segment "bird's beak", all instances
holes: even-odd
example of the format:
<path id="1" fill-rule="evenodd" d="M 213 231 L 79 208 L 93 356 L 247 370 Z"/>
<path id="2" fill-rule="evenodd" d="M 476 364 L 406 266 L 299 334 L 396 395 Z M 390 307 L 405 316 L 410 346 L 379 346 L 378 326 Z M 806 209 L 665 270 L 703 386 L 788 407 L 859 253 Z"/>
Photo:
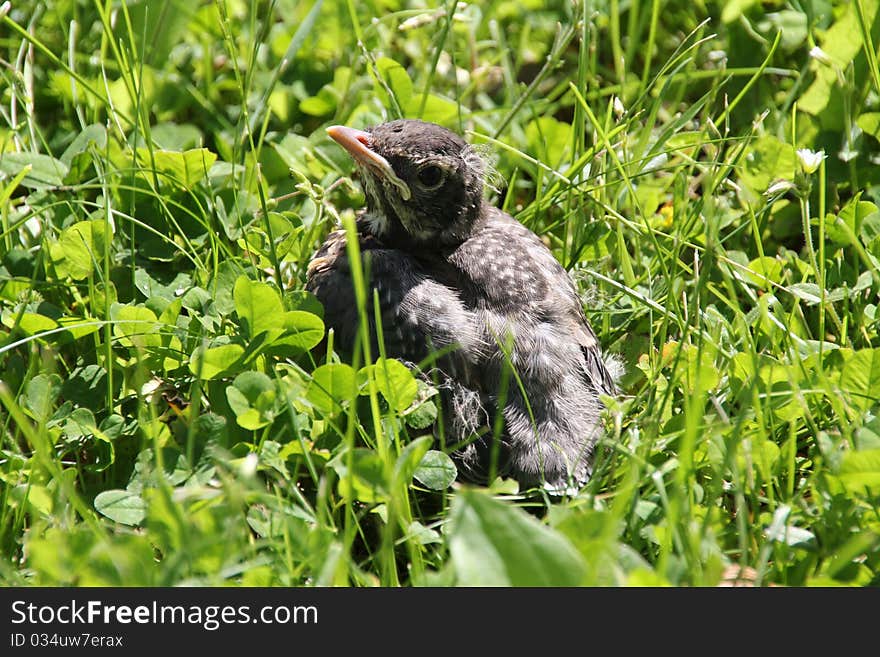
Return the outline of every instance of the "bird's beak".
<path id="1" fill-rule="evenodd" d="M 358 165 L 368 168 L 398 189 L 403 200 L 410 200 L 411 192 L 407 184 L 399 178 L 388 161 L 369 147 L 373 136 L 367 132 L 344 126 L 332 126 L 325 129 L 329 136 L 346 149 Z"/>

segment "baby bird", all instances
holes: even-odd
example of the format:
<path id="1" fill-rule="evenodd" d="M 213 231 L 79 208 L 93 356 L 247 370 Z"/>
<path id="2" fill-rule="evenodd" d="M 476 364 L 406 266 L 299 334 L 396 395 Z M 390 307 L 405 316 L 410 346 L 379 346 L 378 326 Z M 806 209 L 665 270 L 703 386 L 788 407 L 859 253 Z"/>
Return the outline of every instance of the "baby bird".
<path id="1" fill-rule="evenodd" d="M 386 355 L 416 364 L 432 355 L 443 401 L 446 436 L 464 445 L 454 454 L 467 478 L 483 481 L 491 473 L 512 476 L 525 486 L 542 484 L 557 488 L 584 483 L 590 476 L 595 447 L 601 432 L 601 394 L 614 395 L 617 387 L 569 275 L 534 232 L 483 199 L 486 168 L 479 154 L 458 135 L 440 126 L 416 120 L 395 120 L 364 131 L 336 125 L 326 130 L 347 151 L 357 164 L 367 202 L 356 223 L 369 279 L 368 307 L 372 310 L 373 289 L 377 289 Z M 350 351 L 358 335 L 358 318 L 343 230 L 331 234 L 309 263 L 307 287 L 325 306 L 325 323 L 334 329 L 339 346 Z"/>

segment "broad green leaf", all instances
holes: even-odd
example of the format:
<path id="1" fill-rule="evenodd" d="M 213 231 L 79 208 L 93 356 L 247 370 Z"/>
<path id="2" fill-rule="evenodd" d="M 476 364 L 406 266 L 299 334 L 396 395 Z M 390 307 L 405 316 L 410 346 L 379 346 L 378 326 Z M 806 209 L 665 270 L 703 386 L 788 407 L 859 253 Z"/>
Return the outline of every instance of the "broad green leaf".
<path id="1" fill-rule="evenodd" d="M 281 446 L 277 441 L 271 440 L 264 440 L 260 446 L 258 454 L 260 466 L 272 468 L 286 478 L 290 478 L 289 472 L 283 458 L 280 457 Z"/>
<path id="2" fill-rule="evenodd" d="M 43 531 L 29 532 L 24 536 L 24 549 L 27 556 L 27 566 L 30 584 L 40 586 L 79 586 L 83 587 L 106 586 L 158 586 L 162 582 L 156 568 L 156 544 L 150 535 L 131 532 L 99 532 L 91 524 L 80 522 L 61 527 L 51 526 Z"/>
<path id="3" fill-rule="evenodd" d="M 131 26 L 127 27 L 115 21 L 113 38 L 129 43 L 128 38 L 134 38 L 135 43 L 131 45 L 148 66 L 159 68 L 166 62 L 173 48 L 181 43 L 188 26 L 193 19 L 193 15 L 185 5 L 158 3 L 153 0 L 130 0 L 128 4 Z"/>
<path id="4" fill-rule="evenodd" d="M 247 371 L 237 375 L 232 384 L 226 388 L 226 394 L 230 407 L 236 415 L 236 422 L 245 429 L 256 430 L 268 425 L 274 420 L 275 388 L 272 379 L 262 372 Z"/>
<path id="5" fill-rule="evenodd" d="M 388 486 L 385 476 L 385 469 L 382 461 L 374 450 L 362 448 L 357 448 L 350 453 L 344 452 L 330 461 L 328 465 L 334 469 L 339 477 L 338 488 L 340 495 L 349 500 L 356 499 L 363 502 L 372 503 L 384 501 L 388 494 Z"/>
<path id="6" fill-rule="evenodd" d="M 859 36 L 858 15 L 851 3 L 847 3 L 844 11 L 821 36 L 821 46 L 826 55 L 839 65 L 844 66 L 851 62 L 863 49 L 863 43 Z M 878 8 L 878 0 L 862 0 L 861 4 L 864 16 L 870 26 L 876 16 Z"/>
<path id="7" fill-rule="evenodd" d="M 863 451 L 848 451 L 844 453 L 837 476 L 845 488 L 852 493 L 861 494 L 867 492 L 871 495 L 876 495 L 880 490 L 880 449 L 874 449 Z"/>
<path id="8" fill-rule="evenodd" d="M 179 150 L 194 148 L 203 141 L 203 132 L 197 127 L 191 124 L 181 124 L 170 122 L 164 122 L 151 127 L 150 136 L 154 144 L 162 149 Z"/>
<path id="9" fill-rule="evenodd" d="M 45 422 L 51 417 L 55 402 L 61 390 L 62 385 L 61 377 L 56 374 L 38 374 L 28 381 L 25 389 L 24 404 L 31 412 L 34 418 L 39 422 Z"/>
<path id="10" fill-rule="evenodd" d="M 190 189 L 204 178 L 217 158 L 216 154 L 205 148 L 190 149 L 182 152 L 157 149 L 152 149 L 152 157 L 149 149 L 145 148 L 137 149 L 139 159 L 142 165 L 146 167 L 155 166 L 155 170 L 160 174 L 160 179 L 174 184 L 184 189 Z"/>
<path id="11" fill-rule="evenodd" d="M 427 451 L 413 474 L 414 478 L 431 490 L 444 490 L 452 484 L 457 476 L 457 469 L 451 458 L 443 452 L 435 450 Z"/>
<path id="12" fill-rule="evenodd" d="M 845 11 L 821 35 L 819 44 L 825 56 L 830 60 L 830 64 L 816 64 L 814 80 L 798 99 L 798 109 L 817 117 L 823 128 L 836 131 L 842 129 L 846 121 L 851 121 L 850 112 L 845 109 L 843 99 L 845 94 L 840 91 L 837 72 L 846 70 L 863 47 L 855 3 L 847 3 Z M 869 27 L 874 22 L 878 6 L 877 0 L 863 0 L 859 4 Z"/>
<path id="13" fill-rule="evenodd" d="M 167 442 L 168 446 L 161 448 L 163 470 L 160 475 L 157 467 L 155 450 L 151 448 L 145 449 L 138 454 L 135 470 L 131 476 L 126 489 L 133 492 L 142 492 L 155 487 L 160 482 L 175 486 L 184 483 L 192 474 L 192 469 L 186 457 L 174 443 L 167 431 L 167 424 L 158 419 L 156 422 L 164 429 L 157 438 Z M 148 431 L 150 427 L 145 427 Z"/>
<path id="14" fill-rule="evenodd" d="M 430 426 L 436 421 L 438 414 L 437 406 L 431 399 L 427 399 L 410 410 L 403 416 L 407 425 L 415 429 L 425 429 Z"/>
<path id="15" fill-rule="evenodd" d="M 794 296 L 804 301 L 809 305 L 814 305 L 821 302 L 821 290 L 819 286 L 814 283 L 796 283 L 787 288 Z"/>
<path id="16" fill-rule="evenodd" d="M 212 412 L 205 412 L 203 411 L 193 420 L 194 424 L 195 434 L 202 445 L 206 447 L 213 446 L 222 446 L 226 445 L 227 426 L 227 418 Z M 201 457 L 206 460 L 211 461 L 211 456 L 209 450 L 205 449 L 202 453 Z M 202 465 L 197 462 L 197 466 Z"/>
<path id="17" fill-rule="evenodd" d="M 115 414 L 111 414 L 102 420 L 99 427 L 98 432 L 104 439 L 110 441 L 115 440 L 121 436 L 126 426 L 126 420 L 121 415 Z"/>
<path id="18" fill-rule="evenodd" d="M 96 433 L 97 426 L 94 415 L 89 409 L 81 408 L 75 408 L 66 418 L 63 425 L 64 432 L 68 438 L 73 438 L 77 439 L 85 437 L 94 436 Z"/>
<path id="19" fill-rule="evenodd" d="M 689 392 L 693 394 L 698 390 L 705 391 L 714 389 L 720 381 L 720 374 L 714 363 L 712 351 L 705 343 L 702 352 L 694 344 L 686 344 L 682 346 L 686 368 L 685 383 Z"/>
<path id="20" fill-rule="evenodd" d="M 571 126 L 550 116 L 541 116 L 537 120 L 529 121 L 526 130 L 526 136 L 529 154 L 542 162 L 554 167 L 559 165 L 566 157 L 571 145 Z"/>
<path id="21" fill-rule="evenodd" d="M 140 495 L 127 490 L 108 490 L 100 493 L 95 497 L 94 504 L 95 508 L 98 512 L 116 522 L 131 526 L 138 526 L 146 516 L 146 504 Z"/>
<path id="22" fill-rule="evenodd" d="M 698 131 L 685 131 L 677 133 L 671 136 L 666 143 L 667 147 L 671 150 L 687 152 L 688 149 L 701 148 L 704 144 L 705 137 L 703 133 Z"/>
<path id="23" fill-rule="evenodd" d="M 19 317 L 12 313 L 5 313 L 3 323 L 10 328 L 15 327 L 15 320 L 18 319 L 18 328 L 27 335 L 31 336 L 46 332 L 60 327 L 58 322 L 50 317 L 36 313 L 25 312 Z"/>
<path id="24" fill-rule="evenodd" d="M 307 441 L 301 442 L 297 440 L 293 440 L 283 446 L 279 453 L 279 457 L 284 460 L 301 457 L 307 452 L 312 461 L 318 461 L 325 463 L 330 460 L 331 454 L 329 450 L 314 447 L 314 443 Z"/>
<path id="25" fill-rule="evenodd" d="M 323 0 L 316 0 L 305 17 L 299 21 L 297 28 L 288 44 L 282 60 L 287 63 L 291 63 L 297 59 L 299 53 L 307 39 L 313 35 L 315 30 L 315 24 L 321 14 L 323 4 Z M 257 113 L 254 114 L 253 120 L 257 120 Z M 307 52 L 307 56 L 313 54 Z M 345 90 L 349 87 L 346 85 Z"/>
<path id="26" fill-rule="evenodd" d="M 880 140 L 880 112 L 867 112 L 859 115 L 856 124 L 866 133 L 872 135 L 875 139 Z"/>
<path id="27" fill-rule="evenodd" d="M 876 449 L 880 450 L 880 417 L 875 416 L 872 420 L 868 422 L 863 426 L 858 428 L 855 433 L 855 443 L 857 451 L 864 451 L 872 449 Z"/>
<path id="28" fill-rule="evenodd" d="M 112 281 L 108 284 L 100 283 L 95 284 L 91 302 L 91 307 L 93 311 L 103 318 L 107 318 L 105 309 L 118 302 L 118 292 L 114 283 Z"/>
<path id="29" fill-rule="evenodd" d="M 389 88 L 399 108 L 407 108 L 413 96 L 413 84 L 405 68 L 397 62 L 387 57 L 381 57 L 376 60 L 376 69 L 384 84 L 377 84 L 377 89 L 380 97 L 384 98 L 389 105 L 394 104 L 388 96 Z"/>
<path id="30" fill-rule="evenodd" d="M 62 162 L 69 166 L 69 170 L 64 179 L 67 184 L 74 184 L 79 182 L 89 169 L 92 159 L 91 148 L 99 152 L 106 148 L 107 140 L 106 128 L 99 124 L 90 124 L 83 129 L 64 151 L 60 158 Z"/>
<path id="31" fill-rule="evenodd" d="M 357 395 L 357 378 L 355 370 L 348 365 L 332 363 L 320 366 L 312 373 L 312 378 L 307 387 L 305 396 L 317 410 L 326 415 L 333 414 L 341 410 L 341 405 Z"/>
<path id="32" fill-rule="evenodd" d="M 156 315 L 149 309 L 144 307 L 116 304 L 111 307 L 111 318 L 114 322 L 113 327 L 114 335 L 120 338 L 119 342 L 122 346 L 135 348 L 141 350 L 160 347 L 163 339 L 159 333 L 159 325 Z"/>
<path id="33" fill-rule="evenodd" d="M 324 309 L 321 303 L 314 294 L 305 290 L 293 290 L 286 293 L 285 300 L 290 309 L 296 311 L 304 311 L 314 315 L 323 320 Z"/>
<path id="34" fill-rule="evenodd" d="M 302 226 L 296 224 L 283 214 L 276 212 L 269 212 L 258 225 L 253 226 L 245 235 L 243 244 L 247 244 L 251 250 L 259 253 L 265 258 L 267 263 L 272 261 L 273 253 L 275 258 L 281 259 L 295 247 L 299 247 L 299 242 L 302 238 L 304 230 Z"/>
<path id="35" fill-rule="evenodd" d="M 204 380 L 213 379 L 219 377 L 238 364 L 245 352 L 242 346 L 235 344 L 228 344 L 202 350 L 201 346 L 194 352 L 190 361 L 189 368 L 192 373 Z"/>
<path id="36" fill-rule="evenodd" d="M 456 495 L 452 503 L 448 539 L 452 562 L 459 586 L 577 586 L 581 584 L 586 570 L 582 556 L 563 535 L 543 524 L 522 510 L 497 500 L 482 492 L 466 489 Z"/>
<path id="37" fill-rule="evenodd" d="M 314 116 L 323 116 L 334 111 L 351 83 L 351 68 L 343 66 L 334 68 L 333 81 L 320 89 L 317 95 L 307 98 L 300 102 L 300 112 Z"/>
<path id="38" fill-rule="evenodd" d="M 749 462 L 758 465 L 763 473 L 768 479 L 772 477 L 772 470 L 775 466 L 778 460 L 780 451 L 779 446 L 774 442 L 770 440 L 765 440 L 757 437 L 744 445 L 744 452 L 749 453 Z M 748 464 L 744 456 L 740 454 L 737 458 L 742 460 L 738 463 L 744 472 L 748 469 Z"/>
<path id="39" fill-rule="evenodd" d="M 773 136 L 766 135 L 759 138 L 747 148 L 746 153 L 742 161 L 743 165 L 739 172 L 740 180 L 757 194 L 763 194 L 775 180 L 793 180 L 798 164 L 795 149 L 789 144 L 785 143 Z"/>
<path id="40" fill-rule="evenodd" d="M 876 204 L 866 201 L 861 201 L 859 193 L 855 198 L 848 203 L 836 216 L 829 214 L 830 221 L 826 221 L 826 233 L 829 238 L 840 244 L 850 244 L 854 237 L 862 236 L 864 222 L 869 221 L 868 233 L 873 230 L 878 210 Z"/>
<path id="41" fill-rule="evenodd" d="M 317 95 L 306 98 L 300 101 L 299 108 L 302 113 L 312 116 L 320 117 L 331 113 L 336 108 L 336 103 L 333 94 L 321 89 Z"/>
<path id="42" fill-rule="evenodd" d="M 392 359 L 380 359 L 370 367 L 378 389 L 390 406 L 399 412 L 407 409 L 414 401 L 418 392 L 418 385 L 410 370 L 399 361 Z"/>
<path id="43" fill-rule="evenodd" d="M 185 292 L 179 300 L 181 303 L 182 307 L 186 308 L 195 312 L 195 314 L 204 316 L 212 314 L 212 298 L 209 292 L 203 288 L 195 286 Z"/>
<path id="44" fill-rule="evenodd" d="M 95 320 L 71 317 L 60 317 L 56 319 L 37 313 L 24 312 L 19 319 L 18 329 L 29 336 L 38 336 L 44 341 L 64 343 L 72 339 L 76 339 L 95 332 L 100 328 L 100 323 Z M 16 314 L 8 313 L 3 316 L 3 324 L 11 328 L 15 326 Z M 47 335 L 40 335 L 50 331 L 55 331 Z"/>
<path id="45" fill-rule="evenodd" d="M 738 352 L 730 361 L 730 375 L 737 380 L 744 382 L 750 381 L 755 375 L 755 366 L 752 358 L 749 354 L 742 352 Z"/>
<path id="46" fill-rule="evenodd" d="M 182 272 L 177 274 L 167 285 L 161 283 L 151 277 L 147 270 L 139 267 L 135 270 L 134 277 L 134 285 L 146 298 L 159 297 L 172 301 L 178 298 L 193 286 L 192 277 L 188 274 Z"/>
<path id="47" fill-rule="evenodd" d="M 265 537 L 272 536 L 282 537 L 291 530 L 303 537 L 308 535 L 309 527 L 315 523 L 315 517 L 297 505 L 289 504 L 282 504 L 277 507 L 269 507 L 263 504 L 249 507 L 246 520 L 249 526 L 260 535 Z"/>
<path id="48" fill-rule="evenodd" d="M 659 573 L 646 568 L 640 568 L 632 571 L 628 573 L 625 581 L 624 586 L 629 587 L 648 587 L 655 588 L 672 586 L 668 580 Z"/>
<path id="49" fill-rule="evenodd" d="M 75 280 L 81 280 L 89 276 L 94 270 L 96 265 L 102 262 L 106 239 L 107 239 L 105 222 L 100 220 L 77 222 L 62 231 L 58 243 L 59 248 L 53 251 L 52 257 L 60 256 L 60 260 L 55 260 L 55 266 L 60 276 L 68 275 Z"/>
<path id="50" fill-rule="evenodd" d="M 46 487 L 31 483 L 18 485 L 9 490 L 9 494 L 8 503 L 14 506 L 25 503 L 35 510 L 48 516 L 52 513 L 54 505 L 53 498 Z"/>
<path id="51" fill-rule="evenodd" d="M 865 245 L 871 245 L 880 235 L 880 211 L 876 212 L 873 212 L 867 216 L 863 217 L 859 233 L 859 236 Z"/>
<path id="52" fill-rule="evenodd" d="M 237 424 L 242 427 L 249 430 L 256 430 L 268 424 L 270 422 L 262 422 L 258 411 L 250 406 L 249 401 L 241 391 L 229 385 L 226 390 L 226 396 L 229 405 L 235 415 Z"/>
<path id="53" fill-rule="evenodd" d="M 728 24 L 739 19 L 742 14 L 753 6 L 759 3 L 759 0 L 730 0 L 727 2 L 723 3 L 723 10 L 721 14 L 721 19 L 724 24 Z"/>
<path id="54" fill-rule="evenodd" d="M 270 212 L 268 218 L 269 222 L 272 226 L 275 249 L 276 256 L 280 259 L 289 254 L 293 253 L 293 257 L 297 257 L 298 253 L 302 251 L 301 241 L 304 239 L 305 231 L 304 227 L 295 223 L 283 215 L 277 212 Z"/>
<path id="55" fill-rule="evenodd" d="M 158 317 L 158 321 L 162 324 L 169 327 L 175 327 L 183 307 L 183 298 L 178 298 L 164 306 Z M 167 300 L 161 299 L 159 303 L 162 304 L 166 304 Z"/>
<path id="56" fill-rule="evenodd" d="M 323 338 L 325 329 L 323 321 L 318 317 L 310 312 L 294 310 L 283 313 L 282 319 L 284 333 L 270 344 L 273 349 L 277 349 L 289 355 L 308 350 L 319 344 Z"/>
<path id="57" fill-rule="evenodd" d="M 783 263 L 778 259 L 768 256 L 764 256 L 752 260 L 748 265 L 748 271 L 744 272 L 746 276 L 753 284 L 764 289 L 772 289 L 771 282 L 779 283 L 782 279 Z"/>
<path id="58" fill-rule="evenodd" d="M 223 260 L 219 265 L 215 276 L 210 282 L 207 287 L 214 300 L 214 305 L 222 315 L 230 315 L 235 308 L 233 293 L 235 283 L 243 271 L 250 271 L 253 277 L 258 273 L 246 263 L 234 260 Z"/>
<path id="59" fill-rule="evenodd" d="M 255 282 L 242 275 L 236 281 L 233 292 L 233 298 L 237 314 L 244 324 L 248 336 L 252 339 L 261 333 L 273 329 L 283 329 L 285 320 L 283 306 L 279 293 L 275 287 L 265 283 Z"/>
<path id="60" fill-rule="evenodd" d="M 264 373 L 255 371 L 248 371 L 240 374 L 234 378 L 232 385 L 241 391 L 251 403 L 255 402 L 261 394 L 274 390 L 273 380 Z"/>
<path id="61" fill-rule="evenodd" d="M 857 407 L 866 409 L 880 400 L 880 348 L 856 350 L 840 350 L 844 360 L 844 364 L 841 370 L 839 384 L 841 388 L 849 393 L 849 397 Z"/>
<path id="62" fill-rule="evenodd" d="M 98 331 L 101 327 L 99 322 L 93 319 L 74 317 L 59 317 L 57 321 L 59 326 L 66 330 L 58 335 L 68 336 L 75 340 Z"/>
<path id="63" fill-rule="evenodd" d="M 96 426 L 94 416 L 90 409 L 78 408 L 72 412 L 64 426 L 65 432 L 71 428 L 73 419 L 77 419 L 78 426 L 75 431 L 82 432 L 83 437 L 92 439 L 89 451 L 88 461 L 85 465 L 86 469 L 95 472 L 102 472 L 114 464 L 116 460 L 116 449 L 113 441 L 121 428 L 118 415 L 115 419 L 108 418 L 102 423 L 100 428 Z"/>
<path id="64" fill-rule="evenodd" d="M 407 444 L 403 449 L 397 459 L 395 466 L 395 481 L 407 485 L 411 482 L 414 473 L 419 464 L 433 441 L 433 438 L 429 436 L 423 436 Z"/>
<path id="65" fill-rule="evenodd" d="M 68 166 L 63 162 L 46 155 L 28 152 L 14 153 L 15 152 L 0 153 L 0 179 L 18 176 L 23 170 L 27 171 L 19 183 L 23 187 L 38 190 L 49 189 L 63 185 L 63 181 L 68 171 Z"/>
<path id="66" fill-rule="evenodd" d="M 315 168 L 315 161 L 314 148 L 309 139 L 291 132 L 286 134 L 284 138 L 273 144 L 274 151 L 289 169 L 304 176 L 313 175 L 321 175 Z M 340 159 L 346 157 L 341 153 L 336 153 Z"/>
<path id="67" fill-rule="evenodd" d="M 68 375 L 63 385 L 62 392 L 63 398 L 72 402 L 78 406 L 84 407 L 99 413 L 105 408 L 108 390 L 108 380 L 107 371 L 102 365 L 91 364 L 76 369 Z M 121 382 L 117 377 L 114 381 L 114 392 L 118 392 Z"/>
<path id="68" fill-rule="evenodd" d="M 423 112 L 420 117 L 422 120 L 435 123 L 442 125 L 448 125 L 454 122 L 458 115 L 458 105 L 453 101 L 434 94 L 429 94 L 426 100 Z M 413 96 L 407 108 L 408 114 L 413 115 L 418 112 L 421 101 L 421 94 Z"/>

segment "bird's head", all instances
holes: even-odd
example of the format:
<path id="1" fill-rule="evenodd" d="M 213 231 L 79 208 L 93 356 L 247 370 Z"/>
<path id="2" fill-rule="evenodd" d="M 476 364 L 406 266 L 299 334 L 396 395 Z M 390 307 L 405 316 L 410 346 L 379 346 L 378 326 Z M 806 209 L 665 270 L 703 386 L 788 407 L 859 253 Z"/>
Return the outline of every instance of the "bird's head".
<path id="1" fill-rule="evenodd" d="M 366 217 L 374 235 L 389 241 L 418 248 L 457 245 L 467 239 L 475 223 L 482 214 L 485 167 L 479 154 L 458 135 L 438 125 L 415 120 L 395 120 L 364 131 L 342 126 L 333 126 L 327 129 L 328 134 L 348 151 L 358 166 L 367 201 Z"/>

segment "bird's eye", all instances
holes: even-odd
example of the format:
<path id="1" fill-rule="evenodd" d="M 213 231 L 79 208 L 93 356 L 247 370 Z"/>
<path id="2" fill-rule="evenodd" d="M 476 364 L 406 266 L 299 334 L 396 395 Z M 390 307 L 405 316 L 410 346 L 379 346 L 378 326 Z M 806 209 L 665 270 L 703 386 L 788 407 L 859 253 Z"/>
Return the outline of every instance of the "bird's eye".
<path id="1" fill-rule="evenodd" d="M 435 187 L 441 183 L 443 179 L 443 171 L 440 167 L 433 165 L 429 165 L 420 169 L 417 175 L 420 183 L 426 187 L 430 188 Z"/>

